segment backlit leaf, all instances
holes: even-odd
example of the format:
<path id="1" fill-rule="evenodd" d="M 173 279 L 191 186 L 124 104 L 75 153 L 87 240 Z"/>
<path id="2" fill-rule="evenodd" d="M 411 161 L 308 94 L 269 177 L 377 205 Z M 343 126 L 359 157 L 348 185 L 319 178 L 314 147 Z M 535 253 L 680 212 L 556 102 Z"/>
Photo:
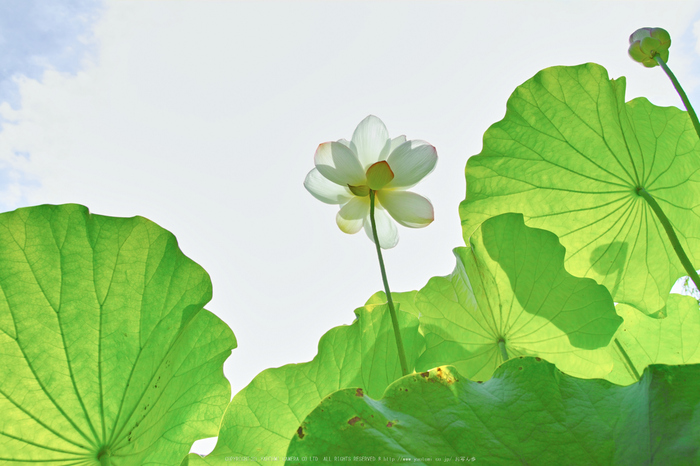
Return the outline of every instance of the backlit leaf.
<path id="1" fill-rule="evenodd" d="M 221 366 L 237 343 L 229 327 L 203 307 L 212 297 L 211 279 L 203 269 L 182 254 L 173 235 L 144 218 L 115 218 L 89 214 L 87 208 L 77 205 L 43 206 L 20 209 L 0 216 L 0 462 L 6 464 L 97 465 L 100 453 L 111 453 L 110 465 L 177 464 L 197 439 L 216 435 L 221 416 L 230 397 L 230 387 Z"/>
<path id="2" fill-rule="evenodd" d="M 592 278 L 609 288 L 615 301 L 632 305 L 648 315 L 664 307 L 670 290 L 677 278 L 686 274 L 660 223 L 649 206 L 637 192 L 638 187 L 644 188 L 657 201 L 675 229 L 681 244 L 697 268 L 700 261 L 700 143 L 687 113 L 674 107 L 656 107 L 643 97 L 624 103 L 625 79 L 609 80 L 606 69 L 594 63 L 570 67 L 554 67 L 545 69 L 517 88 L 508 101 L 506 116 L 486 130 L 482 152 L 467 161 L 467 196 L 459 208 L 465 241 L 485 219 L 506 212 L 522 213 L 528 226 L 546 229 L 556 234 L 566 249 L 566 268 L 574 275 Z"/>
<path id="3" fill-rule="evenodd" d="M 485 221 L 471 236 L 468 248 L 456 248 L 457 266 L 450 276 L 432 278 L 426 286 L 418 292 L 415 299 L 427 347 L 416 365 L 422 370 L 445 364 L 454 365 L 464 376 L 485 381 L 503 361 L 499 341 L 502 341 L 509 358 L 520 356 L 540 356 L 555 364 L 566 373 L 582 377 L 604 377 L 612 368 L 612 359 L 606 347 L 622 320 L 615 313 L 614 304 L 607 289 L 590 279 L 573 277 L 564 268 L 564 250 L 554 233 L 525 226 L 521 214 L 504 214 Z"/>
<path id="4" fill-rule="evenodd" d="M 491 380 L 481 383 L 470 381 L 448 366 L 404 377 L 389 386 L 381 400 L 356 396 L 353 388 L 338 391 L 325 398 L 301 424 L 301 433 L 292 440 L 287 454 L 290 466 L 308 464 L 308 458 L 315 457 L 327 464 L 352 463 L 352 458 L 359 456 L 369 457 L 368 464 L 429 464 L 473 461 L 478 464 L 499 465 L 527 464 L 548 465 L 562 464 L 575 465 L 607 464 L 636 466 L 642 464 L 681 465 L 700 464 L 700 390 L 700 365 L 680 366 L 653 365 L 646 370 L 640 382 L 626 387 L 617 386 L 603 380 L 582 380 L 561 373 L 551 364 L 531 358 L 515 358 L 498 369 Z"/>
<path id="5" fill-rule="evenodd" d="M 370 304 L 355 311 L 357 318 L 352 325 L 337 327 L 326 333 L 320 340 L 318 354 L 311 362 L 289 365 L 264 371 L 234 397 L 223 418 L 217 445 L 210 455 L 202 458 L 192 453 L 182 462 L 191 466 L 203 464 L 214 465 L 234 463 L 257 464 L 268 466 L 284 464 L 284 456 L 291 439 L 297 435 L 300 423 L 326 395 L 343 388 L 354 387 L 356 396 L 367 394 L 379 398 L 387 386 L 402 376 L 388 306 L 384 304 Z M 413 364 L 424 347 L 423 337 L 418 333 L 418 320 L 410 314 L 397 311 L 409 369 L 413 370 Z"/>
<path id="6" fill-rule="evenodd" d="M 611 342 L 610 347 L 615 362 L 613 371 L 604 378 L 617 384 L 627 385 L 635 382 L 636 378 L 629 366 L 630 362 L 639 374 L 650 364 L 664 364 L 675 365 L 700 363 L 700 311 L 697 300 L 693 297 L 676 294 L 671 294 L 663 313 L 666 317 L 657 319 L 643 315 L 630 306 L 620 304 L 616 306 L 616 311 L 625 320 L 615 335 L 616 342 Z M 622 350 L 630 361 L 625 360 Z"/>

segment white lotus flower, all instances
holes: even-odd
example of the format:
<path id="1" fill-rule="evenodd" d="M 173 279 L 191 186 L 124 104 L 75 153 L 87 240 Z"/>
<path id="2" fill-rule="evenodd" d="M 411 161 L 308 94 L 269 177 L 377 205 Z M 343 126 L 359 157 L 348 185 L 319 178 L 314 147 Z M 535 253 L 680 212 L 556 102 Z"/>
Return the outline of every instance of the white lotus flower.
<path id="1" fill-rule="evenodd" d="M 398 230 L 391 218 L 402 225 L 413 228 L 423 228 L 434 220 L 433 206 L 428 199 L 405 190 L 415 185 L 433 170 L 437 161 L 436 149 L 426 142 L 418 140 L 407 141 L 404 135 L 390 140 L 386 127 L 379 118 L 370 115 L 357 126 L 350 141 L 342 139 L 336 142 L 327 142 L 319 145 L 314 157 L 315 168 L 308 173 L 303 184 L 311 194 L 322 202 L 341 206 L 335 220 L 342 231 L 349 234 L 357 233 L 363 227 L 369 238 L 374 242 L 370 218 L 370 190 L 375 191 L 375 218 L 380 246 L 384 249 L 393 248 L 398 242 Z"/>

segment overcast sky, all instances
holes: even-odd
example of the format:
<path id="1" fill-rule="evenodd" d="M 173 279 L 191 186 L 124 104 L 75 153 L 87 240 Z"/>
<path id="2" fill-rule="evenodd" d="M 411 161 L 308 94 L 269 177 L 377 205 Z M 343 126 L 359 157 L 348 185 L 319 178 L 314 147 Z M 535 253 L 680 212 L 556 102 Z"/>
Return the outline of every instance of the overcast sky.
<path id="1" fill-rule="evenodd" d="M 382 286 L 373 245 L 363 233 L 347 236 L 334 224 L 337 207 L 320 203 L 303 188 L 304 177 L 313 167 L 313 153 L 320 142 L 350 137 L 356 125 L 370 113 L 382 118 L 391 135 L 426 140 L 438 149 L 437 169 L 412 190 L 432 200 L 437 219 L 424 230 L 401 228 L 399 245 L 384 255 L 393 291 L 420 289 L 432 276 L 449 274 L 455 264 L 451 249 L 463 245 L 457 206 L 465 196 L 464 168 L 468 157 L 480 152 L 483 131 L 504 116 L 506 100 L 515 88 L 544 67 L 595 62 L 607 67 L 611 77 L 627 76 L 627 99 L 643 95 L 658 105 L 683 105 L 660 68 L 646 69 L 627 57 L 628 37 L 639 26 L 665 27 L 673 37 L 669 63 L 694 102 L 700 102 L 700 2 L 584 1 L 354 2 L 180 1 L 0 0 L 0 209 L 7 210 L 38 204 L 80 203 L 105 216 L 145 216 L 175 234 L 184 253 L 204 267 L 211 275 L 215 297 L 207 307 L 231 326 L 240 344 L 224 366 L 235 394 L 263 369 L 313 359 L 320 336 L 334 326 L 352 323 L 354 310 Z"/>

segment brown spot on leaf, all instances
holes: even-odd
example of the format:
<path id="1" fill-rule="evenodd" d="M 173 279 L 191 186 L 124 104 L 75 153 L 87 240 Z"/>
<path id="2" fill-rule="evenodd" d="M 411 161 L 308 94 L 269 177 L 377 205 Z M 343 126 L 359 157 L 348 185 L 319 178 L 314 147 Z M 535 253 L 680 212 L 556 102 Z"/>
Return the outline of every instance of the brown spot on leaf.
<path id="1" fill-rule="evenodd" d="M 393 425 L 394 424 L 390 421 L 389 421 L 386 426 L 386 427 L 391 428 Z"/>
<path id="2" fill-rule="evenodd" d="M 448 371 L 443 370 L 441 367 L 437 367 L 439 368 L 436 368 L 436 374 L 438 379 L 443 383 L 452 384 L 456 382 L 457 381 L 453 375 Z M 431 381 L 433 380 L 432 378 Z"/>
<path id="3" fill-rule="evenodd" d="M 357 388 L 356 391 L 356 396 L 360 397 L 364 397 L 362 388 Z"/>
<path id="4" fill-rule="evenodd" d="M 421 376 L 425 378 L 427 378 L 429 376 L 429 372 L 425 371 L 427 372 L 424 372 L 420 373 Z"/>
<path id="5" fill-rule="evenodd" d="M 517 369 L 522 370 L 523 370 L 523 367 L 520 367 Z"/>
<path id="6" fill-rule="evenodd" d="M 300 426 L 297 431 L 297 435 L 298 435 L 300 439 L 304 439 L 303 438 L 305 435 L 303 431 L 303 430 L 302 426 Z"/>
<path id="7" fill-rule="evenodd" d="M 538 360 L 538 362 L 541 361 L 541 358 L 537 357 L 535 358 L 537 362 Z"/>
<path id="8" fill-rule="evenodd" d="M 477 383 L 481 384 L 484 382 L 482 381 L 477 381 Z"/>
<path id="9" fill-rule="evenodd" d="M 348 424 L 352 426 L 353 425 L 359 421 L 361 419 L 357 416 L 354 417 L 348 421 Z"/>

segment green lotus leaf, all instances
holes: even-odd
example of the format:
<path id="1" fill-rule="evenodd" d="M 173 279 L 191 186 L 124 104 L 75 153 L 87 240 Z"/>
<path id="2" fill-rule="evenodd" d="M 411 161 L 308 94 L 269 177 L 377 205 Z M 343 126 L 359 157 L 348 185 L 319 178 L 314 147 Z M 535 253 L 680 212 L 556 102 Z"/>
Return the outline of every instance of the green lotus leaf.
<path id="1" fill-rule="evenodd" d="M 674 228 L 685 251 L 696 266 L 700 261 L 700 143 L 687 113 L 674 107 L 656 107 L 643 97 L 624 103 L 625 79 L 609 80 L 606 69 L 594 63 L 570 67 L 556 67 L 545 69 L 517 88 L 508 100 L 506 116 L 485 132 L 482 153 L 469 159 L 466 167 L 467 195 L 459 207 L 465 241 L 485 219 L 506 212 L 522 213 L 528 226 L 549 230 L 556 234 L 566 249 L 566 268 L 574 275 L 592 278 L 610 290 L 616 302 L 629 304 L 649 315 L 664 307 L 671 287 L 685 272 L 660 222 L 648 204 L 637 192 L 642 187 L 656 200 Z"/>
<path id="2" fill-rule="evenodd" d="M 449 366 L 403 377 L 388 387 L 382 399 L 376 400 L 367 395 L 361 396 L 352 388 L 338 391 L 325 398 L 303 421 L 287 452 L 288 465 L 308 464 L 308 459 L 317 459 L 320 464 L 359 464 L 353 458 L 364 457 L 367 464 L 390 464 L 407 463 L 424 465 L 467 461 L 491 465 L 536 464 L 541 465 L 559 464 L 576 465 L 606 464 L 625 465 L 655 464 L 672 465 L 700 464 L 700 365 L 680 366 L 653 365 L 648 368 L 638 383 L 624 387 L 602 380 L 582 380 L 560 373 L 553 365 L 535 358 L 517 358 L 507 362 L 496 371 L 492 379 L 483 383 L 470 381 Z"/>
<path id="3" fill-rule="evenodd" d="M 607 289 L 591 279 L 574 277 L 563 268 L 565 251 L 553 233 L 525 226 L 522 214 L 504 214 L 485 221 L 472 235 L 469 243 L 471 248 L 456 248 L 457 265 L 454 272 L 446 277 L 434 277 L 415 297 L 415 306 L 421 313 L 420 321 L 427 347 L 416 365 L 421 371 L 449 363 L 470 379 L 487 380 L 504 360 L 518 356 L 540 356 L 557 365 L 559 369 L 569 374 L 582 377 L 603 377 L 612 370 L 613 362 L 607 347 L 622 320 L 615 312 L 614 304 Z"/>
<path id="4" fill-rule="evenodd" d="M 421 315 L 415 304 L 415 298 L 417 294 L 417 290 L 406 292 L 391 292 L 393 302 L 400 304 L 401 311 L 411 314 L 420 319 Z M 382 304 L 387 302 L 385 291 L 379 291 L 370 297 L 365 304 L 364 306 Z"/>
<path id="5" fill-rule="evenodd" d="M 376 303 L 355 310 L 356 317 L 353 325 L 333 328 L 320 339 L 318 354 L 311 362 L 289 365 L 264 371 L 234 397 L 224 415 L 216 447 L 207 457 L 190 454 L 181 464 L 197 465 L 204 464 L 212 465 L 245 463 L 269 466 L 284 464 L 286 451 L 290 441 L 297 433 L 300 423 L 326 395 L 343 388 L 352 387 L 357 392 L 379 398 L 388 385 L 402 376 L 388 305 Z M 397 311 L 409 369 L 413 370 L 413 364 L 426 345 L 418 330 L 418 320 L 411 314 Z"/>
<path id="6" fill-rule="evenodd" d="M 624 320 L 610 345 L 614 361 L 613 371 L 604 378 L 616 384 L 627 385 L 637 381 L 635 370 L 638 375 L 650 364 L 662 364 L 675 365 L 700 363 L 700 312 L 697 299 L 677 294 L 671 294 L 663 313 L 666 317 L 656 319 L 643 315 L 630 306 L 622 304 L 616 305 L 616 311 Z"/>
<path id="7" fill-rule="evenodd" d="M 220 319 L 202 308 L 212 297 L 211 279 L 203 269 L 182 254 L 173 235 L 144 218 L 114 218 L 89 214 L 86 207 L 76 205 L 44 206 L 21 209 L 0 215 L 0 428 L 0 460 L 3 464 L 116 465 L 178 464 L 196 439 L 217 435 L 219 421 L 230 398 L 230 387 L 221 367 L 237 343 L 232 332 Z"/>

